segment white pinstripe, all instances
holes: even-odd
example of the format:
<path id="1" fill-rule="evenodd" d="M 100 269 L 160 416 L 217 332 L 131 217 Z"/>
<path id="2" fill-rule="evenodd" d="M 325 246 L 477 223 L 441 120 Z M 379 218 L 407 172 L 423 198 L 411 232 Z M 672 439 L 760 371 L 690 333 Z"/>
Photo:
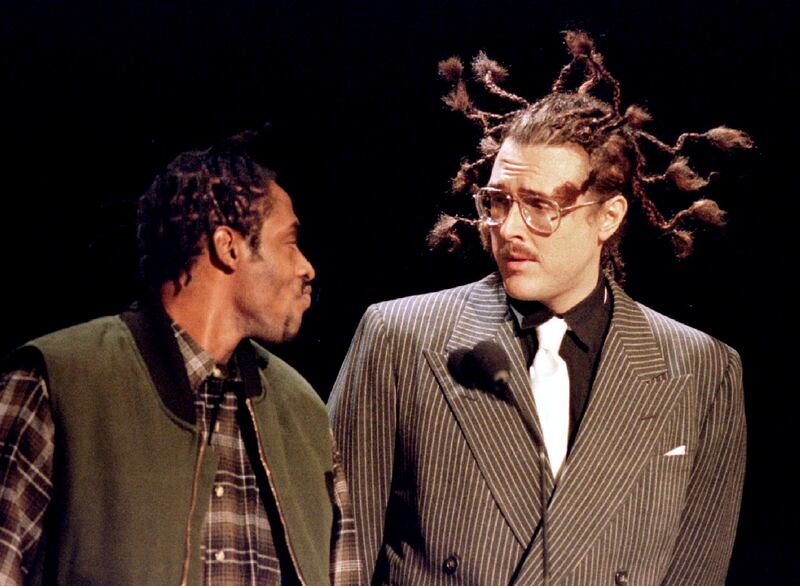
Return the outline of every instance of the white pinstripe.
<path id="1" fill-rule="evenodd" d="M 521 346 L 514 334 L 501 283 L 495 274 L 477 283 L 447 291 L 370 306 L 357 331 L 330 399 L 331 418 L 351 486 L 364 561 L 375 582 L 398 584 L 505 584 L 519 566 L 519 584 L 541 583 L 541 543 L 537 534 L 540 517 L 537 454 L 515 408 L 497 397 L 458 385 L 446 370 L 448 353 L 491 338 L 506 350 L 512 362 L 511 390 L 539 433 Z M 613 584 L 615 572 L 626 570 L 631 585 L 722 585 L 735 532 L 743 474 L 745 434 L 739 356 L 720 342 L 636 304 L 615 287 L 613 318 L 584 420 L 548 509 L 548 550 L 552 585 L 573 586 Z M 444 571 L 445 561 L 457 555 L 459 564 L 451 576 Z M 664 457 L 665 452 L 685 444 L 685 456 Z M 544 490 L 550 495 L 554 486 L 548 469 Z M 531 539 L 536 539 L 527 558 L 523 555 Z"/>

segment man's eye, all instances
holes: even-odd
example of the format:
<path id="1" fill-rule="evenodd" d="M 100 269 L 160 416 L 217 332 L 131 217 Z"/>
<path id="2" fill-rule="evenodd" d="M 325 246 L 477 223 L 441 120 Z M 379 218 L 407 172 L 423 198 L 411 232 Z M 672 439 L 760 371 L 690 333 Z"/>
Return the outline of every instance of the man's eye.
<path id="1" fill-rule="evenodd" d="M 552 207 L 546 201 L 539 198 L 526 198 L 522 201 L 526 206 L 532 209 L 537 211 L 550 209 Z"/>

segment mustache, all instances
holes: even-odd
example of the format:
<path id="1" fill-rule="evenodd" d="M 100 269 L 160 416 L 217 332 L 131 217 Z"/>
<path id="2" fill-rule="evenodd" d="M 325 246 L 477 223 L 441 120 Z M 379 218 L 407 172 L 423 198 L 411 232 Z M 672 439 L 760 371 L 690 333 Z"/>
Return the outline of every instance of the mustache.
<path id="1" fill-rule="evenodd" d="M 509 258 L 526 258 L 533 259 L 537 257 L 536 251 L 532 248 L 523 243 L 513 241 L 509 242 L 504 242 L 501 246 L 498 252 L 500 257 Z"/>

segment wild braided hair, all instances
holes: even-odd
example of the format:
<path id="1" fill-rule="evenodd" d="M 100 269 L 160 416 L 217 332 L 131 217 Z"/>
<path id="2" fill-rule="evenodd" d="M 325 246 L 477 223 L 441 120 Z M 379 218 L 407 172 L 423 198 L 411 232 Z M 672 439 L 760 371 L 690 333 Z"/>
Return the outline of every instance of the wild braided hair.
<path id="1" fill-rule="evenodd" d="M 219 144 L 203 150 L 194 150 L 180 154 L 157 176 L 149 188 L 139 199 L 137 225 L 140 272 L 146 284 L 156 292 L 167 281 L 178 281 L 183 275 L 189 282 L 194 261 L 208 243 L 215 229 L 223 225 L 230 226 L 244 236 L 253 250 L 258 249 L 261 223 L 271 207 L 268 197 L 270 184 L 275 180 L 275 173 L 254 160 L 248 148 L 260 133 L 248 131 L 229 138 Z"/>
<path id="2" fill-rule="evenodd" d="M 474 193 L 480 186 L 480 180 L 491 167 L 503 141 L 509 139 L 524 145 L 540 144 L 549 145 L 575 144 L 584 148 L 590 159 L 590 175 L 583 187 L 604 201 L 619 193 L 638 204 L 649 224 L 671 239 L 677 256 L 683 258 L 691 252 L 693 244 L 692 228 L 698 223 L 724 225 L 724 213 L 714 200 L 701 198 L 667 219 L 651 199 L 652 192 L 677 190 L 694 194 L 706 187 L 714 174 L 703 177 L 690 167 L 685 150 L 689 143 L 704 142 L 723 151 L 751 148 L 751 138 L 742 131 L 722 126 L 700 133 L 682 133 L 673 145 L 666 144 L 642 128 L 652 117 L 642 108 L 632 104 L 622 114 L 620 84 L 608 71 L 591 38 L 583 31 L 567 31 L 564 38 L 572 60 L 563 67 L 549 94 L 533 104 L 499 86 L 509 76 L 506 69 L 480 52 L 471 64 L 474 76 L 489 93 L 515 105 L 516 109 L 503 113 L 488 112 L 477 107 L 467 91 L 463 63 L 456 56 L 439 63 L 439 74 L 452 84 L 452 90 L 442 99 L 449 107 L 479 124 L 483 132 L 478 157 L 473 160 L 464 159 L 452 183 L 453 194 Z M 451 251 L 460 246 L 464 226 L 473 226 L 480 223 L 460 216 L 443 214 L 430 232 L 428 240 L 432 246 L 448 245 Z M 622 231 L 618 230 L 616 235 L 604 245 L 602 257 L 603 268 L 620 281 L 625 276 L 619 246 Z M 645 153 L 649 149 L 661 153 L 669 159 L 665 171 L 658 173 L 650 171 Z M 594 95 L 600 88 L 611 94 L 609 100 Z M 483 246 L 488 247 L 487 233 L 481 228 Z M 572 91 L 567 89 L 578 77 L 578 88 Z"/>

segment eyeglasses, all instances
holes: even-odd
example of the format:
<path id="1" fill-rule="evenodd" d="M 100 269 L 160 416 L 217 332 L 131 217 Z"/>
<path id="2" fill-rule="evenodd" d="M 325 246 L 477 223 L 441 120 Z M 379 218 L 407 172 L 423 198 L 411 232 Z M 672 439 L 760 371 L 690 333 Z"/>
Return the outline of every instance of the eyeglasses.
<path id="1" fill-rule="evenodd" d="M 508 216 L 515 200 L 518 204 L 520 213 L 525 223 L 531 230 L 545 234 L 552 234 L 558 229 L 562 217 L 578 208 L 603 203 L 599 200 L 563 207 L 555 200 L 547 197 L 536 195 L 514 195 L 503 190 L 491 187 L 482 187 L 474 196 L 477 209 L 481 222 L 489 226 L 501 226 Z"/>

